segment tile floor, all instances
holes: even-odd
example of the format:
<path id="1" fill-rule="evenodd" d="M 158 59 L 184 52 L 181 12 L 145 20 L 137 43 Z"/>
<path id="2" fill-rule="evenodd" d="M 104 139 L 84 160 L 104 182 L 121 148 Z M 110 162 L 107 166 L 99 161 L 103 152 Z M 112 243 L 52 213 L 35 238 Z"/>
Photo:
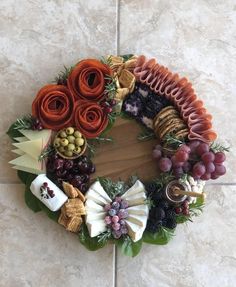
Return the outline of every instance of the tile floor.
<path id="1" fill-rule="evenodd" d="M 197 1 L 185 0 L 100 0 L 75 1 L 65 0 L 24 0 L 20 1 L 2 0 L 0 4 L 0 117 L 1 121 L 0 130 L 1 169 L 0 176 L 0 228 L 1 232 L 0 247 L 0 287 L 29 287 L 95 286 L 186 287 L 236 287 L 236 212 L 234 206 L 236 202 L 236 184 L 235 171 L 236 148 L 232 145 L 236 142 L 235 84 L 236 68 L 236 0 L 201 0 Z M 23 199 L 23 186 L 19 182 L 14 171 L 6 164 L 12 157 L 5 132 L 11 122 L 18 116 L 30 111 L 30 103 L 38 89 L 50 80 L 63 68 L 63 64 L 70 65 L 80 58 L 89 57 L 96 57 L 110 53 L 124 54 L 129 52 L 153 56 L 172 70 L 188 76 L 193 83 L 197 93 L 214 117 L 214 125 L 222 142 L 231 146 L 231 153 L 228 159 L 228 175 L 207 187 L 208 199 L 204 214 L 192 224 L 179 226 L 175 237 L 168 246 L 144 246 L 140 255 L 133 259 L 123 257 L 111 246 L 94 253 L 87 252 L 78 242 L 76 236 L 64 232 L 62 228 L 49 220 L 42 214 L 34 214 L 26 208 Z"/>

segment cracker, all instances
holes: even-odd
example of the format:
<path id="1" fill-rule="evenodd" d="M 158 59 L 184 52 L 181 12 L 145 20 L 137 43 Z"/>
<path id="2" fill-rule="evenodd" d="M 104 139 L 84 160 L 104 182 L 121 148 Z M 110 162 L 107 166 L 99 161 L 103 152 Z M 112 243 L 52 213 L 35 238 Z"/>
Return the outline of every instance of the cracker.
<path id="1" fill-rule="evenodd" d="M 62 185 L 63 187 L 63 189 L 66 194 L 69 198 L 76 198 L 78 196 L 78 192 L 76 188 L 72 187 L 74 186 L 68 183 L 63 181 Z"/>
<path id="2" fill-rule="evenodd" d="M 62 213 L 61 213 L 58 219 L 58 223 L 64 226 L 65 228 L 67 226 L 67 222 L 68 218 Z"/>
<path id="3" fill-rule="evenodd" d="M 64 215 L 65 216 L 70 217 L 84 215 L 86 214 L 85 208 L 83 202 L 78 198 L 73 198 L 75 199 L 70 199 L 65 203 L 61 209 L 61 211 Z"/>
<path id="4" fill-rule="evenodd" d="M 130 71 L 123 69 L 120 74 L 119 78 L 119 82 L 123 88 L 127 88 L 130 89 L 133 85 L 133 84 L 135 81 L 135 77 Z"/>
<path id="5" fill-rule="evenodd" d="M 78 232 L 83 221 L 81 217 L 82 216 L 76 216 L 69 218 L 67 222 L 66 230 L 70 231 L 71 232 Z"/>

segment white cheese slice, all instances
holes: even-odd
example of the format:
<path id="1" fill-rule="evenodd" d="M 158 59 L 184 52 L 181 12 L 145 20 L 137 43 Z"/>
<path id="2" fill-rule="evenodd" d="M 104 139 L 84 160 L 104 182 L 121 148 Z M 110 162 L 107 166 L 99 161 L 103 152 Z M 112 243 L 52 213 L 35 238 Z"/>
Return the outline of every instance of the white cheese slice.
<path id="1" fill-rule="evenodd" d="M 18 142 L 24 142 L 28 140 L 28 138 L 27 138 L 23 136 L 24 137 L 15 137 L 14 140 L 16 140 Z"/>
<path id="2" fill-rule="evenodd" d="M 88 193 L 91 188 L 93 190 L 96 192 L 108 202 L 110 203 L 112 201 L 106 192 L 103 188 L 99 181 L 94 182 L 92 185 L 91 185 L 89 190 L 88 189 Z"/>
<path id="3" fill-rule="evenodd" d="M 30 141 L 38 139 L 42 139 L 43 145 L 44 146 L 45 146 L 49 143 L 52 133 L 52 131 L 48 129 L 44 129 L 40 131 L 26 130 L 20 130 L 21 134 L 28 138 Z"/>
<path id="4" fill-rule="evenodd" d="M 97 192 L 92 189 L 89 189 L 88 192 L 87 192 L 85 197 L 87 198 L 85 199 L 90 199 L 97 203 L 98 204 L 102 206 L 107 205 L 105 204 L 109 203 L 108 201 L 101 196 Z"/>
<path id="5" fill-rule="evenodd" d="M 127 219 L 128 220 L 124 220 L 126 221 L 126 225 L 128 229 L 128 234 L 134 242 L 135 242 L 141 239 L 142 237 L 142 235 L 144 231 L 145 227 L 141 227 L 138 225 L 132 222 Z"/>
<path id="6" fill-rule="evenodd" d="M 135 215 L 129 215 L 129 217 L 127 219 L 131 222 L 140 226 L 141 227 L 142 227 L 146 226 L 147 218 L 147 216 Z"/>
<path id="7" fill-rule="evenodd" d="M 137 206 L 128 207 L 127 210 L 130 215 L 144 215 L 148 216 L 149 210 L 147 205 L 135 205 Z"/>
<path id="8" fill-rule="evenodd" d="M 42 143 L 42 139 L 38 139 L 30 141 L 29 141 L 17 143 L 13 143 L 14 146 L 37 160 L 38 160 L 39 157 L 42 151 L 43 147 Z"/>
<path id="9" fill-rule="evenodd" d="M 134 195 L 141 192 L 145 192 L 145 188 L 142 182 L 138 180 L 137 180 L 134 185 L 125 192 L 122 196 L 122 198 L 125 198 L 129 196 Z"/>
<path id="10" fill-rule="evenodd" d="M 25 153 L 19 149 L 15 149 L 10 151 L 12 151 L 12 152 L 18 155 L 24 155 Z"/>
<path id="11" fill-rule="evenodd" d="M 56 211 L 60 209 L 63 204 L 68 200 L 68 198 L 63 191 L 58 188 L 45 174 L 41 174 L 36 177 L 32 182 L 30 186 L 30 189 L 33 194 L 43 203 L 52 211 Z M 42 184 L 46 182 L 47 183 L 49 188 L 53 191 L 54 195 L 54 197 L 47 196 L 49 197 L 47 198 L 43 196 L 42 197 L 41 190 Z M 49 195 L 47 192 L 45 193 Z"/>
<path id="12" fill-rule="evenodd" d="M 43 163 L 43 161 L 41 162 L 30 156 L 26 154 L 25 154 L 21 156 L 9 162 L 9 163 L 14 165 L 17 166 L 21 166 L 23 167 L 32 169 L 41 171 L 44 170 L 45 166 Z"/>
<path id="13" fill-rule="evenodd" d="M 104 221 L 106 214 L 106 212 L 91 212 L 87 213 L 85 217 L 86 221 L 91 222 L 91 221 L 103 219 Z"/>
<path id="14" fill-rule="evenodd" d="M 85 205 L 86 213 L 93 212 L 91 211 L 96 212 L 103 212 L 104 210 L 104 208 L 100 205 L 94 202 L 93 200 L 89 199 L 87 201 L 86 199 Z"/>
<path id="15" fill-rule="evenodd" d="M 145 204 L 146 197 L 145 193 L 140 193 L 136 194 L 132 196 L 128 197 L 130 198 L 125 198 L 127 201 L 129 206 L 132 206 Z"/>
<path id="16" fill-rule="evenodd" d="M 94 237 L 98 235 L 107 230 L 106 224 L 105 224 L 104 220 L 97 220 L 95 221 L 88 222 L 86 223 L 90 236 L 90 237 Z"/>

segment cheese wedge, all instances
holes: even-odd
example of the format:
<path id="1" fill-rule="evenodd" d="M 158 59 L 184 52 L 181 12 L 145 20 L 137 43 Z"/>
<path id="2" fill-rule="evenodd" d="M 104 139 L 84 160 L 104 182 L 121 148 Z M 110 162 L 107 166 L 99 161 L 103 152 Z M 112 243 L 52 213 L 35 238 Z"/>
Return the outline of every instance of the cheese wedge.
<path id="1" fill-rule="evenodd" d="M 94 200 L 88 199 L 85 204 L 86 212 L 88 213 L 92 211 L 95 212 L 103 212 L 104 210 L 103 206 L 100 205 L 93 201 Z"/>
<path id="2" fill-rule="evenodd" d="M 142 238 L 142 235 L 145 229 L 145 227 L 141 227 L 138 225 L 132 222 L 127 219 L 126 221 L 126 225 L 128 229 L 128 234 L 134 242 L 136 242 Z"/>
<path id="3" fill-rule="evenodd" d="M 127 210 L 130 215 L 143 215 L 148 216 L 149 210 L 147 205 L 138 205 L 136 206 L 128 207 Z"/>
<path id="4" fill-rule="evenodd" d="M 45 173 L 45 169 L 40 171 L 40 170 L 29 168 L 24 167 L 20 166 L 14 166 L 11 168 L 18 170 L 24 171 L 29 173 L 36 174 L 36 175 L 43 174 Z"/>
<path id="5" fill-rule="evenodd" d="M 17 143 L 13 143 L 14 146 L 19 149 L 25 153 L 38 160 L 38 158 L 41 153 L 43 148 L 42 139 L 38 139 L 30 141 L 29 141 Z"/>
<path id="6" fill-rule="evenodd" d="M 145 188 L 142 182 L 138 180 L 137 180 L 134 185 L 125 192 L 122 196 L 122 198 L 127 198 L 129 196 L 134 195 L 141 192 L 145 192 Z"/>
<path id="7" fill-rule="evenodd" d="M 129 221 L 142 227 L 145 226 L 146 226 L 147 218 L 147 216 L 133 215 L 129 215 L 129 217 L 127 218 Z"/>
<path id="8" fill-rule="evenodd" d="M 48 129 L 44 129 L 41 131 L 25 130 L 20 130 L 20 133 L 30 140 L 30 141 L 38 139 L 42 139 L 43 145 L 44 146 L 48 144 L 50 140 L 52 133 L 52 131 Z"/>
<path id="9" fill-rule="evenodd" d="M 87 198 L 85 199 L 90 199 L 97 203 L 98 204 L 103 206 L 107 204 L 108 203 L 109 203 L 108 201 L 101 196 L 99 196 L 101 195 L 92 189 L 88 189 L 90 190 L 87 192 L 85 197 Z"/>
<path id="10" fill-rule="evenodd" d="M 104 220 L 97 220 L 95 221 L 87 222 L 86 225 L 87 223 L 88 232 L 89 230 L 90 237 L 94 237 L 98 235 L 107 230 L 106 224 L 105 224 Z"/>
<path id="11" fill-rule="evenodd" d="M 128 197 L 130 198 L 125 198 L 127 201 L 129 206 L 132 206 L 145 204 L 146 197 L 145 193 L 138 193 L 138 194 Z"/>
<path id="12" fill-rule="evenodd" d="M 87 213 L 85 217 L 86 221 L 90 222 L 96 220 L 100 220 L 100 219 L 104 220 L 106 215 L 106 212 L 97 212 L 99 213 L 95 212 L 89 212 L 91 213 Z"/>
<path id="13" fill-rule="evenodd" d="M 43 162 L 40 162 L 32 157 L 26 154 L 25 154 L 21 156 L 9 162 L 9 163 L 14 165 L 17 166 L 21 166 L 27 168 L 33 169 L 37 169 L 37 170 L 41 171 L 45 169 L 45 164 L 44 166 Z"/>
<path id="14" fill-rule="evenodd" d="M 91 185 L 89 190 L 88 189 L 88 193 L 91 188 L 92 189 L 102 197 L 108 202 L 110 203 L 112 201 L 108 195 L 103 188 L 99 181 L 97 181 Z"/>
<path id="15" fill-rule="evenodd" d="M 11 150 L 12 152 L 18 155 L 23 155 L 24 153 L 24 152 L 18 149 L 13 149 L 15 150 Z"/>

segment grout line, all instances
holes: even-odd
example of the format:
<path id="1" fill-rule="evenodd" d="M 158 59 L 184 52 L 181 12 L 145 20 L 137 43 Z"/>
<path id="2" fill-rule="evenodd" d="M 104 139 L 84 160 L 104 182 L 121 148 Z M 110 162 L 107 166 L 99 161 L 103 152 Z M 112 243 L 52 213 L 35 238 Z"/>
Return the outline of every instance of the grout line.
<path id="1" fill-rule="evenodd" d="M 117 287 L 117 248 L 116 244 L 113 244 L 113 282 L 112 286 L 115 287 Z"/>
<path id="2" fill-rule="evenodd" d="M 119 55 L 120 53 L 120 0 L 116 0 L 116 55 Z"/>

